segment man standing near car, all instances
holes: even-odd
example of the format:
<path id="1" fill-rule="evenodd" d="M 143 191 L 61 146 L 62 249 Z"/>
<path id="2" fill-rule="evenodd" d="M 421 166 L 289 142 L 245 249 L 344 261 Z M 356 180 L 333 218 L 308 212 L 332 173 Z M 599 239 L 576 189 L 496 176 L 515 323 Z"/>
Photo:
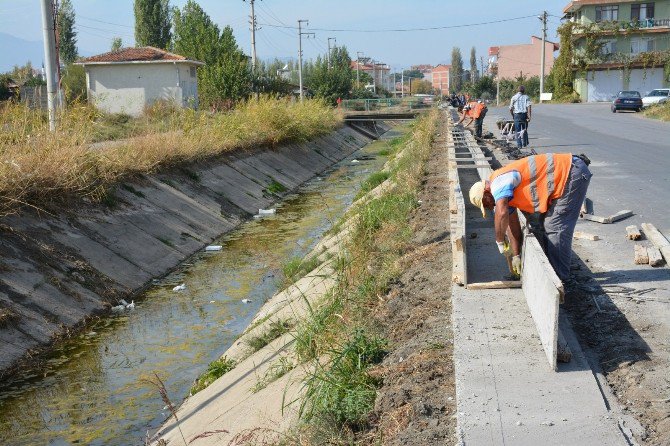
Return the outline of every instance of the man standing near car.
<path id="1" fill-rule="evenodd" d="M 517 135 L 517 146 L 520 148 L 528 146 L 528 126 L 531 119 L 531 111 L 532 105 L 529 97 L 525 93 L 525 86 L 519 86 L 518 93 L 512 97 L 510 105 L 510 112 L 514 120 L 515 131 Z"/>

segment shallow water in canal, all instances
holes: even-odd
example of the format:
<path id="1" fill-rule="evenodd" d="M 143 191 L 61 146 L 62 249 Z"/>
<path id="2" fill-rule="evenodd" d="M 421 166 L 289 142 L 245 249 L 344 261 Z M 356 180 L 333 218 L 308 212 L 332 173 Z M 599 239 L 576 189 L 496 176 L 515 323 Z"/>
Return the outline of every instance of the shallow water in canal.
<path id="1" fill-rule="evenodd" d="M 179 403 L 187 395 L 193 382 L 206 368 L 208 363 L 219 357 L 248 324 L 260 307 L 277 289 L 282 264 L 294 257 L 305 255 L 352 201 L 362 181 L 371 173 L 381 168 L 386 158 L 377 154 L 388 147 L 386 141 L 378 141 L 363 148 L 277 205 L 277 215 L 249 222 L 214 243 L 223 245 L 222 252 L 197 254 L 179 269 L 136 299 L 136 308 L 92 324 L 80 335 L 62 344 L 48 359 L 48 366 L 39 373 L 26 373 L 18 379 L 0 385 L 0 444 L 23 445 L 143 445 L 148 431 L 152 433 L 168 415 L 158 391 L 148 380 L 156 373 L 163 379 L 172 402 Z M 186 291 L 174 292 L 172 288 L 179 283 L 186 283 Z M 251 303 L 243 304 L 241 299 L 251 299 Z M 351 163 L 357 157 L 365 160 Z"/>

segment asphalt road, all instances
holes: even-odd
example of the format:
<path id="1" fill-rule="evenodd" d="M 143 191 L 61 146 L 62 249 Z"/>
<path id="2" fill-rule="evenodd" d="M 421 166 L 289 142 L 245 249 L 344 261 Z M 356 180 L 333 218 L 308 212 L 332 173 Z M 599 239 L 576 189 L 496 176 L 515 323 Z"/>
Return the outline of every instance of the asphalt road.
<path id="1" fill-rule="evenodd" d="M 654 223 L 659 229 L 670 229 L 670 123 L 647 119 L 638 114 L 630 112 L 611 113 L 608 104 L 543 104 L 533 106 L 532 120 L 529 127 L 530 144 L 538 153 L 559 152 L 585 153 L 592 161 L 590 168 L 594 175 L 589 188 L 588 197 L 594 201 L 594 214 L 607 216 L 624 209 L 631 209 L 640 220 Z M 491 108 L 486 119 L 486 127 L 496 134 L 495 117 L 500 116 L 509 117 L 509 110 L 502 108 Z"/>

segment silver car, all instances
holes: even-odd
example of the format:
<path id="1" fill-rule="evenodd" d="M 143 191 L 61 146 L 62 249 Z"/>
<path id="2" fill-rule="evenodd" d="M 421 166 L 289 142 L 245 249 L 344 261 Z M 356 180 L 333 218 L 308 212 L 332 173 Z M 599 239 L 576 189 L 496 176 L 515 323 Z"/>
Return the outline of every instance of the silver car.
<path id="1" fill-rule="evenodd" d="M 656 104 L 660 104 L 665 103 L 669 100 L 670 96 L 670 88 L 662 88 L 660 89 L 656 89 L 652 90 L 649 94 L 642 98 L 643 107 L 647 107 Z"/>

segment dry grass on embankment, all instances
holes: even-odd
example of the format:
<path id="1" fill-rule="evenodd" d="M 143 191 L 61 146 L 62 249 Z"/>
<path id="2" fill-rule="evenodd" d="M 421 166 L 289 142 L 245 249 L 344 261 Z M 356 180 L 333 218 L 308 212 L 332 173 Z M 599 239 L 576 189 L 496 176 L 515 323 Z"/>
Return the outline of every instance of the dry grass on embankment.
<path id="1" fill-rule="evenodd" d="M 54 133 L 48 132 L 48 123 L 44 112 L 31 110 L 20 104 L 9 104 L 0 109 L 0 216 L 13 212 L 26 205 L 39 207 L 64 195 L 71 195 L 99 200 L 104 197 L 109 186 L 130 175 L 150 173 L 164 167 L 209 158 L 230 150 L 267 145 L 271 146 L 290 141 L 304 141 L 329 132 L 341 125 L 342 117 L 334 110 L 321 101 L 308 101 L 297 103 L 271 98 L 262 98 L 241 104 L 230 113 L 209 113 L 160 105 L 148 110 L 145 117 L 134 120 L 122 115 L 102 115 L 90 106 L 72 106 L 59 115 L 59 129 Z M 94 148 L 90 145 L 99 140 L 130 138 Z"/>
<path id="2" fill-rule="evenodd" d="M 670 103 L 664 103 L 666 104 L 656 105 L 647 108 L 643 111 L 643 115 L 646 117 L 663 121 L 670 121 Z"/>

